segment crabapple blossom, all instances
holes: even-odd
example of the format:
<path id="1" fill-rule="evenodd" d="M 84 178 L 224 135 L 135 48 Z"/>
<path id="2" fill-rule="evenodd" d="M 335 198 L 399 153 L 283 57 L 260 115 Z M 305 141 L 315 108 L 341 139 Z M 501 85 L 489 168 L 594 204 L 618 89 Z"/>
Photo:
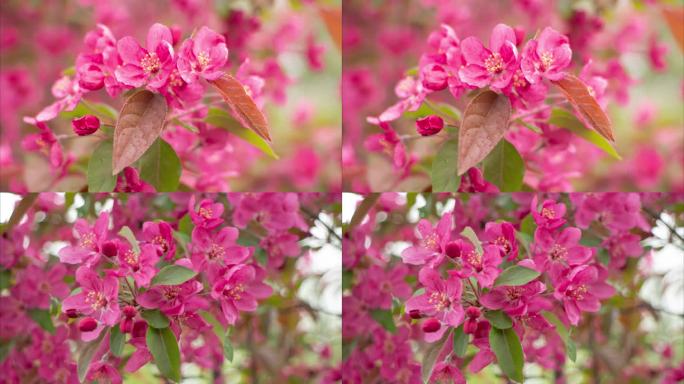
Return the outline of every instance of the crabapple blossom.
<path id="1" fill-rule="evenodd" d="M 552 28 L 546 27 L 537 38 L 528 41 L 522 53 L 520 66 L 527 81 L 533 84 L 538 82 L 543 78 L 551 80 L 561 80 L 565 74 L 564 70 L 571 64 L 572 52 L 570 47 L 568 38 Z"/>
<path id="2" fill-rule="evenodd" d="M 515 33 L 508 25 L 498 24 L 493 30 L 490 39 L 489 49 L 485 48 L 477 38 L 469 37 L 461 41 L 460 47 L 464 62 L 464 66 L 459 69 L 459 78 L 466 84 L 477 87 L 489 86 L 493 89 L 500 90 L 508 86 L 518 66 L 518 56 Z"/>
<path id="3" fill-rule="evenodd" d="M 222 76 L 223 73 L 222 68 L 226 63 L 228 59 L 228 49 L 223 36 L 206 27 L 202 27 L 193 37 L 184 41 L 178 54 L 178 60 L 177 64 L 179 73 L 185 82 L 192 83 L 201 77 L 207 80 L 215 80 Z"/>
<path id="4" fill-rule="evenodd" d="M 117 43 L 117 50 L 122 60 L 122 66 L 118 67 L 115 72 L 117 80 L 122 83 L 134 87 L 146 85 L 154 89 L 159 89 L 164 85 L 171 74 L 175 66 L 172 34 L 169 28 L 156 22 L 148 31 L 146 44 L 147 49 L 141 47 L 139 43 L 131 36 L 122 37 Z"/>
<path id="5" fill-rule="evenodd" d="M 613 296 L 615 292 L 614 288 L 599 279 L 599 273 L 596 267 L 588 265 L 581 265 L 571 269 L 566 276 L 563 277 L 554 291 L 554 297 L 558 300 L 562 302 L 567 316 L 571 324 L 577 325 L 580 319 L 581 312 L 597 312 L 601 306 L 599 299 L 604 299 Z"/>
<path id="6" fill-rule="evenodd" d="M 66 298 L 63 303 L 62 309 L 65 313 L 71 310 L 75 310 L 78 314 L 91 316 L 97 323 L 96 327 L 89 331 L 82 332 L 82 337 L 84 341 L 89 341 L 97 338 L 106 325 L 114 325 L 118 320 L 120 313 L 118 301 L 118 283 L 116 277 L 109 275 L 101 278 L 87 267 L 80 267 L 76 272 L 76 280 L 82 288 L 82 291 Z"/>
<path id="7" fill-rule="evenodd" d="M 227 268 L 223 274 L 217 278 L 212 290 L 211 294 L 213 298 L 220 301 L 223 314 L 227 322 L 232 325 L 237 321 L 239 312 L 244 311 L 250 312 L 256 310 L 257 304 L 257 299 L 262 299 L 271 295 L 272 291 L 271 287 L 261 282 L 262 270 L 249 265 L 237 265 Z"/>
<path id="8" fill-rule="evenodd" d="M 86 115 L 79 118 L 72 120 L 72 126 L 75 133 L 80 136 L 84 136 L 89 135 L 97 131 L 100 127 L 100 120 L 96 116 L 92 115 Z"/>

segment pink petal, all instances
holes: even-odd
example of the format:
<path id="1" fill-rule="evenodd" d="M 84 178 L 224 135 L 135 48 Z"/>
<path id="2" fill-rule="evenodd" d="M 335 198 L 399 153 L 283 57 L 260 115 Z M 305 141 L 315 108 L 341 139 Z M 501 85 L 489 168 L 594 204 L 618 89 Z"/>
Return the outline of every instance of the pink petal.
<path id="1" fill-rule="evenodd" d="M 490 56 L 491 52 L 485 48 L 482 44 L 477 38 L 473 37 L 468 37 L 461 42 L 461 52 L 466 63 L 470 64 L 472 63 L 481 65 L 484 64 L 485 60 Z"/>
<path id="2" fill-rule="evenodd" d="M 469 64 L 471 65 L 464 66 L 459 69 L 459 77 L 461 81 L 469 85 L 477 87 L 484 87 L 488 85 L 490 80 L 489 74 L 485 68 L 474 64 Z"/>
<path id="3" fill-rule="evenodd" d="M 78 264 L 83 262 L 92 252 L 84 248 L 71 246 L 68 246 L 61 249 L 58 253 L 58 257 L 62 263 L 73 264 Z"/>
<path id="4" fill-rule="evenodd" d="M 124 64 L 130 63 L 139 64 L 140 62 L 147 53 L 134 38 L 130 36 L 126 36 L 121 39 L 117 42 L 117 49 L 120 56 Z"/>
<path id="5" fill-rule="evenodd" d="M 504 24 L 497 24 L 494 28 L 490 37 L 490 43 L 489 47 L 492 52 L 499 52 L 502 46 L 507 42 L 511 42 L 515 46 L 516 39 L 515 34 L 512 28 Z"/>
<path id="6" fill-rule="evenodd" d="M 148 32 L 147 39 L 147 49 L 152 52 L 156 51 L 161 42 L 166 42 L 169 44 L 173 44 L 173 38 L 170 29 L 166 26 L 159 23 L 155 23 L 155 24 L 151 26 Z"/>
<path id="7" fill-rule="evenodd" d="M 137 87 L 142 86 L 145 82 L 145 74 L 143 70 L 139 67 L 133 64 L 128 64 L 118 67 L 115 71 L 115 75 L 117 80 L 122 83 L 130 86 Z"/>

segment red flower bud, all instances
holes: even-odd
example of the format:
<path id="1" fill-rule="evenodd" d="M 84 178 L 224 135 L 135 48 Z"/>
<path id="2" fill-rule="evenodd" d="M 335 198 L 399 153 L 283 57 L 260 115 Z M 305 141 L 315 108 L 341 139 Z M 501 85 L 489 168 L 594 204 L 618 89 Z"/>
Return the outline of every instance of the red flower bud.
<path id="1" fill-rule="evenodd" d="M 80 136 L 84 136 L 89 135 L 95 132 L 99 129 L 100 125 L 100 121 L 96 116 L 90 115 L 85 115 L 85 116 L 72 120 L 73 131 Z"/>
<path id="2" fill-rule="evenodd" d="M 94 318 L 90 317 L 85 317 L 79 321 L 78 327 L 81 332 L 88 332 L 92 331 L 97 328 L 98 323 L 97 322 Z"/>
<path id="3" fill-rule="evenodd" d="M 445 252 L 447 256 L 453 259 L 459 258 L 461 255 L 461 245 L 456 241 L 451 241 L 453 242 L 448 243 L 445 248 Z"/>
<path id="4" fill-rule="evenodd" d="M 476 320 L 469 318 L 464 323 L 464 333 L 469 334 L 473 334 L 477 331 L 477 327 L 478 323 L 477 320 Z"/>
<path id="5" fill-rule="evenodd" d="M 102 246 L 102 252 L 105 256 L 109 257 L 113 257 L 117 255 L 118 251 L 117 245 L 112 241 L 106 241 Z"/>
<path id="6" fill-rule="evenodd" d="M 137 311 L 134 306 L 129 305 L 125 307 L 124 306 L 123 312 L 125 317 L 128 318 L 132 318 L 136 316 L 137 315 Z"/>
<path id="7" fill-rule="evenodd" d="M 439 91 L 445 89 L 448 84 L 448 74 L 442 66 L 438 64 L 432 64 L 422 68 L 421 72 L 423 76 L 423 86 L 428 89 L 435 91 Z"/>
<path id="8" fill-rule="evenodd" d="M 410 311 L 409 310 L 409 314 L 410 318 L 414 319 L 418 319 L 422 318 L 422 316 L 419 310 L 415 309 Z"/>
<path id="9" fill-rule="evenodd" d="M 438 331 L 441 327 L 441 323 L 437 319 L 433 318 L 426 319 L 422 326 L 422 330 L 426 333 L 433 333 Z"/>
<path id="10" fill-rule="evenodd" d="M 444 126 L 444 122 L 442 118 L 438 116 L 434 115 L 430 115 L 416 120 L 417 131 L 420 135 L 425 136 L 430 136 L 438 133 L 442 130 Z"/>
<path id="11" fill-rule="evenodd" d="M 79 315 L 76 309 L 70 309 L 65 312 L 68 318 L 75 318 L 79 317 Z"/>
<path id="12" fill-rule="evenodd" d="M 472 307 L 472 306 L 466 309 L 466 316 L 470 318 L 476 318 L 480 317 L 481 313 L 480 309 L 476 307 Z"/>

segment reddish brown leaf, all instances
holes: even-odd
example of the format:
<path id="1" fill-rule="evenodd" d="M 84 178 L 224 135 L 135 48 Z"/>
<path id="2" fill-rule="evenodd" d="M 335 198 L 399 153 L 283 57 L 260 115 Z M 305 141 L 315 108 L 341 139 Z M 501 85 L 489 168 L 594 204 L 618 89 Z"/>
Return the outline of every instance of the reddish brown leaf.
<path id="1" fill-rule="evenodd" d="M 337 47 L 341 49 L 342 45 L 342 13 L 340 7 L 321 7 L 319 10 L 321 16 L 325 24 L 327 29 L 333 40 L 336 43 Z"/>
<path id="2" fill-rule="evenodd" d="M 671 32 L 678 43 L 681 50 L 684 51 L 684 6 L 675 7 L 674 5 L 670 7 L 666 7 L 661 10 Z"/>
<path id="3" fill-rule="evenodd" d="M 262 138 L 267 141 L 271 142 L 270 133 L 266 119 L 264 115 L 247 92 L 243 84 L 230 75 L 226 74 L 216 80 L 210 81 L 222 96 L 230 108 L 230 111 L 234 118 L 245 127 L 253 131 Z"/>
<path id="4" fill-rule="evenodd" d="M 159 136 L 163 128 L 168 108 L 165 98 L 161 95 L 146 90 L 142 90 L 135 93 L 127 99 L 122 108 L 114 131 L 113 150 L 113 175 L 117 174 L 126 167 L 138 160 L 154 142 Z"/>
<path id="5" fill-rule="evenodd" d="M 614 142 L 614 137 L 611 123 L 608 117 L 596 100 L 585 83 L 574 75 L 566 74 L 563 79 L 555 82 L 573 106 L 580 114 L 587 123 L 597 132 L 607 139 Z"/>
<path id="6" fill-rule="evenodd" d="M 461 175 L 484 159 L 492 150 L 502 138 L 507 129 L 511 113 L 511 105 L 509 99 L 504 95 L 498 94 L 490 90 L 486 90 L 477 95 L 468 105 L 464 112 L 461 126 L 459 131 L 458 154 L 458 175 Z"/>

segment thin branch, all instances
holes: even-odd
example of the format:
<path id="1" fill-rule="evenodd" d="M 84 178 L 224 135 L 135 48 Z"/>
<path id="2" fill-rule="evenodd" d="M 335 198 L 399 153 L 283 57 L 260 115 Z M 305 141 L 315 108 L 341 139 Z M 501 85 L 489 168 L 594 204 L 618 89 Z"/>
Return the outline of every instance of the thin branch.
<path id="1" fill-rule="evenodd" d="M 671 233 L 681 241 L 684 243 L 684 237 L 681 236 L 676 230 L 676 228 L 674 228 L 666 222 L 660 218 L 661 217 L 654 212 L 645 207 L 642 207 L 644 211 L 657 221 L 661 223 L 667 227 Z"/>

